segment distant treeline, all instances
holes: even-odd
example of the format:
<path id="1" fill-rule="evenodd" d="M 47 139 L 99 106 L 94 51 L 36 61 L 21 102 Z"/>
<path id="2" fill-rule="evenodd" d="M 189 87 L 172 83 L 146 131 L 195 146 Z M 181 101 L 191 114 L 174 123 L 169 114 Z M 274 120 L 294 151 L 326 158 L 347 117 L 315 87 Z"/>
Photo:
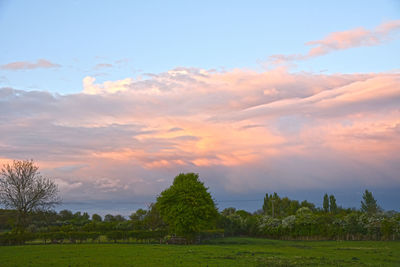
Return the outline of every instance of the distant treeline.
<path id="1" fill-rule="evenodd" d="M 345 209 L 336 205 L 336 200 L 334 196 L 325 195 L 323 207 L 319 208 L 312 203 L 305 201 L 301 202 L 280 196 L 275 193 L 266 195 L 262 209 L 253 213 L 233 208 L 227 208 L 218 213 L 215 229 L 211 229 L 198 234 L 199 240 L 219 236 L 248 236 L 281 239 L 316 240 L 400 240 L 400 213 L 393 211 L 383 211 L 377 204 L 370 191 L 365 191 L 360 209 Z M 127 218 L 120 215 L 113 216 L 109 214 L 103 217 L 97 214 L 91 215 L 79 212 L 73 213 L 69 210 L 40 212 L 32 212 L 29 217 L 29 225 L 24 233 L 14 233 L 13 228 L 15 223 L 16 211 L 10 210 L 0 210 L 0 240 L 0 244 L 17 244 L 32 240 L 40 240 L 44 243 L 77 242 L 99 242 L 99 237 L 103 235 L 108 242 L 165 242 L 169 239 L 168 226 L 162 219 L 156 205 L 151 205 L 148 209 L 140 209 Z"/>
<path id="2" fill-rule="evenodd" d="M 336 198 L 332 195 L 323 195 L 323 208 L 318 208 L 312 203 L 306 201 L 300 202 L 296 200 L 292 200 L 287 197 L 282 198 L 276 193 L 265 196 L 262 209 L 252 214 L 246 211 L 229 208 L 222 211 L 220 219 L 219 226 L 225 230 L 225 235 L 235 236 L 239 235 L 243 235 L 281 239 L 318 240 L 396 240 L 400 239 L 400 213 L 393 211 L 384 212 L 378 205 L 371 192 L 366 189 L 361 202 L 361 209 L 345 209 L 336 205 Z"/>

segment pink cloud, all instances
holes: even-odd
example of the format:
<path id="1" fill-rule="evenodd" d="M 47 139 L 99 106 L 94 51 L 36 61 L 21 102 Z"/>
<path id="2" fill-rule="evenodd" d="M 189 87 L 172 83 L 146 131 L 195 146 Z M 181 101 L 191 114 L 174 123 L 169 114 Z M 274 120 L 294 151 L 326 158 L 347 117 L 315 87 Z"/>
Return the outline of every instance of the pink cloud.
<path id="1" fill-rule="evenodd" d="M 309 50 L 307 57 L 305 58 L 324 55 L 333 51 L 338 50 L 343 50 L 355 47 L 368 46 L 374 46 L 390 40 L 391 35 L 400 29 L 400 20 L 396 20 L 383 23 L 372 30 L 368 30 L 364 28 L 358 28 L 346 31 L 340 32 L 335 32 L 330 34 L 322 40 L 312 41 L 305 44 L 311 46 L 317 46 Z"/>
<path id="2" fill-rule="evenodd" d="M 20 70 L 27 70 L 43 68 L 57 68 L 61 66 L 58 64 L 53 63 L 45 59 L 39 59 L 34 63 L 26 61 L 21 61 L 13 62 L 6 64 L 0 66 L 0 69 L 7 70 L 15 70 L 13 71 Z"/>
<path id="3" fill-rule="evenodd" d="M 15 158 L 34 158 L 45 172 L 61 180 L 67 196 L 91 195 L 97 189 L 95 197 L 101 198 L 109 194 L 117 196 L 154 195 L 160 192 L 178 172 L 194 171 L 206 174 L 206 180 L 222 190 L 241 191 L 292 186 L 300 187 L 318 187 L 349 182 L 348 177 L 354 175 L 360 184 L 375 183 L 373 172 L 365 174 L 363 169 L 373 168 L 387 175 L 378 183 L 399 185 L 400 181 L 396 181 L 400 159 L 398 155 L 400 135 L 400 75 L 396 73 L 338 74 L 291 73 L 282 68 L 264 72 L 238 69 L 224 72 L 219 72 L 190 68 L 179 68 L 165 73 L 155 74 L 144 80 L 129 78 L 98 83 L 91 76 L 84 79 L 84 90 L 81 94 L 55 96 L 45 92 L 27 92 L 4 88 L 0 90 L 0 157 L 2 161 Z M 350 164 L 358 164 L 360 170 Z M 344 171 L 338 176 L 337 169 Z"/>
<path id="4" fill-rule="evenodd" d="M 310 41 L 305 44 L 312 47 L 306 54 L 296 54 L 282 55 L 282 54 L 270 56 L 269 61 L 275 64 L 280 64 L 285 62 L 301 60 L 306 60 L 315 57 L 322 56 L 335 51 L 365 46 L 376 46 L 391 40 L 395 37 L 395 33 L 400 30 L 400 19 L 379 24 L 375 29 L 369 30 L 362 27 L 357 28 L 345 31 L 331 33 L 321 40 Z"/>

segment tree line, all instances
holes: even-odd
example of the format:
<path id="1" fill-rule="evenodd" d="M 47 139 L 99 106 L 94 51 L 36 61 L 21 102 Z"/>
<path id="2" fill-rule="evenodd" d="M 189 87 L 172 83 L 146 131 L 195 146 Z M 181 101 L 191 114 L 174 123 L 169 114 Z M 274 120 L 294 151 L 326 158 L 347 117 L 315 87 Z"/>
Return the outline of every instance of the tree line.
<path id="1" fill-rule="evenodd" d="M 278 194 L 267 194 L 264 200 L 263 208 L 253 214 L 242 210 L 236 210 L 233 208 L 226 209 L 221 212 L 223 220 L 222 226 L 225 231 L 225 235 L 237 236 L 238 235 L 244 235 L 282 239 L 317 240 L 400 240 L 400 214 L 395 211 L 384 211 L 378 205 L 371 192 L 366 190 L 361 201 L 361 209 L 349 208 L 345 209 L 337 206 L 335 197 L 324 195 L 322 208 L 317 207 L 312 203 L 306 201 L 300 202 L 296 200 L 292 200 L 286 197 L 281 198 Z"/>
<path id="2" fill-rule="evenodd" d="M 12 165 L 7 165 L 0 174 L 0 201 L 8 208 L 0 211 L 0 244 L 16 244 L 31 240 L 40 240 L 45 243 L 80 242 L 174 242 L 194 243 L 214 237 L 229 236 L 248 236 L 280 239 L 319 240 L 400 240 L 400 213 L 393 211 L 385 211 L 379 207 L 371 191 L 365 190 L 359 209 L 348 209 L 338 206 L 334 195 L 324 194 L 322 208 L 310 202 L 294 200 L 280 196 L 276 193 L 266 194 L 261 208 L 253 213 L 232 207 L 219 211 L 210 193 L 195 173 L 182 173 L 175 177 L 173 184 L 159 195 L 156 202 L 152 204 L 146 209 L 139 209 L 126 218 L 124 216 L 107 214 L 103 218 L 99 215 L 63 210 L 57 213 L 52 209 L 59 201 L 56 187 L 51 180 L 41 177 L 32 161 L 16 162 Z M 47 188 L 51 188 L 50 192 L 42 192 Z M 10 199 L 9 193 L 14 193 Z"/>

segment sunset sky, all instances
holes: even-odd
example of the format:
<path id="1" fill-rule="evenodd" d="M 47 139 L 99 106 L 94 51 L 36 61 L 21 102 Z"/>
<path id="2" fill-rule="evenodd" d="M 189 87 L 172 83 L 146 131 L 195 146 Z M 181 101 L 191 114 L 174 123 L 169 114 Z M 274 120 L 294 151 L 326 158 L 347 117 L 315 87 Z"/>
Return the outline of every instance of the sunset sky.
<path id="1" fill-rule="evenodd" d="M 365 189 L 372 191 L 382 208 L 400 210 L 400 50 L 400 1 L 394 1 L 89 1 L 0 1 L 0 165 L 16 159 L 34 159 L 43 174 L 56 180 L 66 207 L 86 211 L 95 210 L 94 204 L 104 203 L 112 213 L 127 213 L 152 201 L 181 172 L 196 172 L 209 188 L 220 208 L 231 206 L 253 210 L 261 208 L 264 194 L 275 192 L 290 198 L 313 201 L 320 206 L 324 192 L 336 195 L 338 204 L 347 207 L 359 207 L 362 194 Z"/>

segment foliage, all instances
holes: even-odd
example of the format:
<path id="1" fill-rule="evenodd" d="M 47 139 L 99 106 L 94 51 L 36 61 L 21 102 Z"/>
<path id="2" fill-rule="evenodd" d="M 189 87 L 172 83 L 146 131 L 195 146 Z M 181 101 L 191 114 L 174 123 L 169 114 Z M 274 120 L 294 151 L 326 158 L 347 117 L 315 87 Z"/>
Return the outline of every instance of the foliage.
<path id="1" fill-rule="evenodd" d="M 112 222 L 116 221 L 115 217 L 114 216 L 110 214 L 106 214 L 104 217 L 104 222 Z"/>
<path id="2" fill-rule="evenodd" d="M 378 207 L 377 202 L 370 191 L 366 190 L 365 191 L 363 195 L 363 199 L 361 202 L 361 211 L 370 214 L 374 214 L 378 212 L 380 208 Z"/>
<path id="3" fill-rule="evenodd" d="M 159 229 L 164 229 L 166 226 L 156 205 L 152 203 L 153 204 L 150 204 L 149 208 L 145 215 L 143 219 L 144 229 L 156 230 Z"/>
<path id="4" fill-rule="evenodd" d="M 328 194 L 325 194 L 323 200 L 323 208 L 324 212 L 329 212 L 329 199 Z"/>
<path id="5" fill-rule="evenodd" d="M 210 224 L 206 225 L 202 230 L 184 234 L 175 230 L 163 220 L 159 205 L 155 204 L 148 205 L 148 209 L 140 209 L 133 213 L 128 220 L 120 215 L 107 214 L 102 222 L 100 215 L 93 214 L 91 221 L 88 213 L 63 210 L 58 213 L 54 211 L 33 211 L 29 213 L 29 224 L 23 233 L 14 227 L 16 210 L 0 210 L 0 228 L 6 234 L 0 234 L 0 244 L 7 245 L 29 242 L 62 243 L 113 242 L 160 242 L 167 240 L 168 229 L 172 234 L 184 235 L 192 241 L 206 240 L 223 235 L 228 236 L 244 236 L 265 237 L 277 239 L 314 240 L 400 240 L 400 214 L 395 211 L 368 213 L 355 209 L 344 209 L 338 206 L 335 213 L 331 208 L 336 206 L 336 200 L 333 195 L 329 196 L 329 212 L 319 208 L 315 208 L 314 204 L 304 201 L 291 200 L 287 197 L 281 198 L 276 193 L 266 196 L 264 207 L 266 211 L 250 213 L 244 210 L 237 210 L 233 207 L 227 208 L 218 213 L 214 210 L 214 217 L 209 220 Z M 186 202 L 176 196 L 183 195 L 192 202 L 203 203 L 197 198 L 188 198 L 192 191 L 186 189 L 192 184 L 188 182 L 183 186 L 182 181 L 178 181 L 177 191 L 170 192 L 169 204 Z M 196 175 L 194 180 L 200 183 L 201 191 L 211 197 Z M 270 199 L 274 199 L 274 217 L 271 211 Z M 178 223 L 191 223 L 185 217 Z M 184 209 L 180 209 L 181 214 L 186 214 Z M 194 207 L 196 211 L 202 208 Z M 212 202 L 211 207 L 215 207 Z"/>
<path id="6" fill-rule="evenodd" d="M 102 217 L 101 216 L 97 214 L 93 214 L 92 217 L 92 221 L 101 222 L 102 221 Z"/>
<path id="7" fill-rule="evenodd" d="M 272 195 L 267 193 L 264 199 L 264 203 L 262 207 L 264 214 L 279 218 L 294 215 L 299 208 L 304 207 L 309 207 L 312 211 L 316 209 L 314 204 L 309 202 L 305 200 L 300 203 L 296 200 L 292 200 L 287 197 L 281 198 L 275 191 Z"/>
<path id="8" fill-rule="evenodd" d="M 198 174 L 192 173 L 182 174 L 182 173 L 175 177 L 174 181 L 171 187 L 163 191 L 157 199 L 156 205 L 163 219 L 168 225 L 171 232 L 185 237 L 193 241 L 195 234 L 203 230 L 211 229 L 215 227 L 217 214 L 218 214 L 215 204 L 208 190 L 200 180 Z"/>
<path id="9" fill-rule="evenodd" d="M 329 205 L 330 211 L 331 213 L 335 213 L 337 212 L 337 208 L 336 199 L 334 196 L 335 195 L 330 195 L 329 198 L 329 203 L 330 201 Z"/>
<path id="10" fill-rule="evenodd" d="M 71 211 L 67 210 L 62 210 L 59 212 L 60 218 L 60 219 L 64 221 L 71 220 L 74 218 L 74 214 Z"/>

